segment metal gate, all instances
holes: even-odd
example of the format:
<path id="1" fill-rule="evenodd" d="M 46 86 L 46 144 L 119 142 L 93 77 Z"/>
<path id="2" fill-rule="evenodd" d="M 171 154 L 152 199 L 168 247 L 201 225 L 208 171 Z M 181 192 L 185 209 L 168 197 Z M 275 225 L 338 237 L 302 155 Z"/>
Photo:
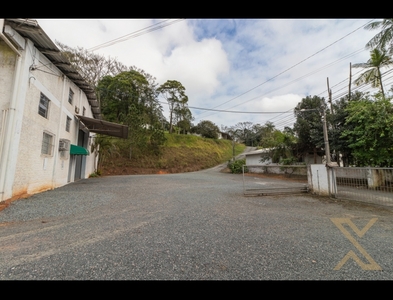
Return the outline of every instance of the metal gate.
<path id="1" fill-rule="evenodd" d="M 261 165 L 253 166 L 248 166 L 244 165 L 242 170 L 243 174 L 243 192 L 244 196 L 265 196 L 272 195 L 295 194 L 305 193 L 309 192 L 307 181 L 307 175 L 300 175 L 299 168 L 303 168 L 307 171 L 305 167 L 301 166 L 259 166 Z M 283 177 L 287 176 L 287 179 L 280 179 L 268 176 L 261 177 L 261 173 L 265 175 L 270 174 L 280 175 Z M 297 179 L 295 180 L 287 180 L 290 179 Z"/>
<path id="2" fill-rule="evenodd" d="M 332 167 L 332 174 L 333 181 L 332 192 L 332 197 L 365 202 L 388 206 L 393 206 L 393 168 L 349 167 Z"/>

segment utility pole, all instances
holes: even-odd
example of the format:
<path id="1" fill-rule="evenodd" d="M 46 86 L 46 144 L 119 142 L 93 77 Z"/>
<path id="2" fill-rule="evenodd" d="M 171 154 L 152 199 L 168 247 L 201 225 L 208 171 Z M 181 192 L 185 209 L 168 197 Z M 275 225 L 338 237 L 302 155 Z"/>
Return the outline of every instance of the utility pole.
<path id="1" fill-rule="evenodd" d="M 350 62 L 350 67 L 349 82 L 349 91 L 348 98 L 349 96 L 348 101 L 352 100 L 351 99 L 351 84 L 352 78 L 351 80 L 352 75 L 351 68 L 351 64 Z"/>
<path id="2" fill-rule="evenodd" d="M 329 145 L 327 128 L 326 115 L 325 111 L 324 109 L 322 115 L 323 121 L 323 131 L 325 148 L 326 164 L 330 164 L 331 163 L 330 154 L 330 149 Z M 318 111 L 318 109 L 302 109 L 299 111 Z"/>
<path id="3" fill-rule="evenodd" d="M 329 87 L 329 80 L 327 77 L 327 86 L 329 98 L 328 102 L 330 103 L 330 108 L 331 114 L 333 114 L 332 101 L 331 89 Z"/>
<path id="4" fill-rule="evenodd" d="M 326 159 L 327 159 L 327 163 L 329 162 L 330 164 L 330 154 L 329 143 L 325 141 L 328 141 L 326 118 L 326 115 L 324 110 L 324 116 L 323 114 L 324 122 L 324 126 L 326 133 L 324 132 L 325 147 L 328 151 L 329 154 Z M 331 90 L 329 86 L 329 80 L 327 77 L 327 84 L 329 99 L 330 107 L 330 111 L 333 116 L 332 98 L 332 94 Z M 335 154 L 335 149 L 334 152 Z M 326 147 L 327 144 L 327 148 Z M 334 128 L 334 125 L 333 126 Z"/>
<path id="5" fill-rule="evenodd" d="M 326 164 L 330 164 L 331 161 L 330 156 L 330 150 L 328 138 L 327 128 L 326 119 L 326 114 L 324 109 L 323 112 L 323 130 L 324 136 L 325 150 L 326 160 Z"/>

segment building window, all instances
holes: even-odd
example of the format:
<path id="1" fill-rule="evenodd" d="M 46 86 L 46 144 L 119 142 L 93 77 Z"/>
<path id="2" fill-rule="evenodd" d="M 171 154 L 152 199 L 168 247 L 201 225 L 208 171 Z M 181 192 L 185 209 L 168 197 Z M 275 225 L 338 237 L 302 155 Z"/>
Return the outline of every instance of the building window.
<path id="1" fill-rule="evenodd" d="M 53 144 L 54 138 L 54 136 L 46 132 L 43 133 L 43 137 L 42 144 L 41 153 L 45 155 L 52 155 L 54 146 Z"/>
<path id="2" fill-rule="evenodd" d="M 68 102 L 71 104 L 73 104 L 73 97 L 74 93 L 70 87 L 69 92 Z"/>
<path id="3" fill-rule="evenodd" d="M 49 101 L 51 101 L 42 93 L 41 92 L 39 105 L 38 112 L 42 117 L 48 118 Z"/>
<path id="4" fill-rule="evenodd" d="M 86 109 L 87 108 L 83 107 L 83 111 L 82 115 L 85 116 Z"/>
<path id="5" fill-rule="evenodd" d="M 66 131 L 69 132 L 70 132 L 71 122 L 71 118 L 67 116 L 66 123 Z"/>

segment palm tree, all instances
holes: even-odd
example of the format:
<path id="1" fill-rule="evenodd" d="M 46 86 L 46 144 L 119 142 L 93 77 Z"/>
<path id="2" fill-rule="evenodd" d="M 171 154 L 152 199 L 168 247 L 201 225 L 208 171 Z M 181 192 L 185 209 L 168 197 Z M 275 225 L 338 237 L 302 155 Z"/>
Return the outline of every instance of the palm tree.
<path id="1" fill-rule="evenodd" d="M 393 51 L 393 19 L 384 19 L 381 21 L 376 21 L 369 24 L 365 26 L 365 29 L 370 30 L 381 28 L 382 30 L 371 39 L 366 45 L 367 48 L 372 49 L 376 48 L 381 49 L 386 49 L 392 53 Z"/>
<path id="2" fill-rule="evenodd" d="M 371 83 L 372 87 L 376 88 L 380 88 L 383 96 L 385 98 L 382 82 L 381 68 L 388 67 L 393 64 L 393 60 L 386 52 L 386 51 L 376 48 L 370 51 L 370 59 L 365 63 L 358 63 L 351 66 L 354 68 L 364 68 L 368 69 L 357 78 L 354 82 L 357 86 L 364 83 Z"/>

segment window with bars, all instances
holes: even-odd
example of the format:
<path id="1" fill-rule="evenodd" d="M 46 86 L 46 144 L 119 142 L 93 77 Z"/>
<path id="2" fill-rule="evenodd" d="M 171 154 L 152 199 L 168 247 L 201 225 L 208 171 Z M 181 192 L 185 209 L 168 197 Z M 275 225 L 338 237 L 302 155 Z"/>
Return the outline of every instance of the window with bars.
<path id="1" fill-rule="evenodd" d="M 65 128 L 67 132 L 70 132 L 71 122 L 71 118 L 67 116 L 66 123 L 66 128 Z"/>
<path id="2" fill-rule="evenodd" d="M 42 92 L 40 95 L 40 100 L 38 109 L 38 113 L 42 116 L 46 118 L 48 118 L 49 103 L 50 101 Z"/>
<path id="3" fill-rule="evenodd" d="M 50 157 L 53 153 L 54 144 L 53 146 L 54 137 L 53 135 L 46 132 L 43 132 L 43 138 L 42 143 L 41 154 L 48 155 L 50 155 Z"/>
<path id="4" fill-rule="evenodd" d="M 70 87 L 69 92 L 68 102 L 71 104 L 73 104 L 73 97 L 74 93 Z"/>

